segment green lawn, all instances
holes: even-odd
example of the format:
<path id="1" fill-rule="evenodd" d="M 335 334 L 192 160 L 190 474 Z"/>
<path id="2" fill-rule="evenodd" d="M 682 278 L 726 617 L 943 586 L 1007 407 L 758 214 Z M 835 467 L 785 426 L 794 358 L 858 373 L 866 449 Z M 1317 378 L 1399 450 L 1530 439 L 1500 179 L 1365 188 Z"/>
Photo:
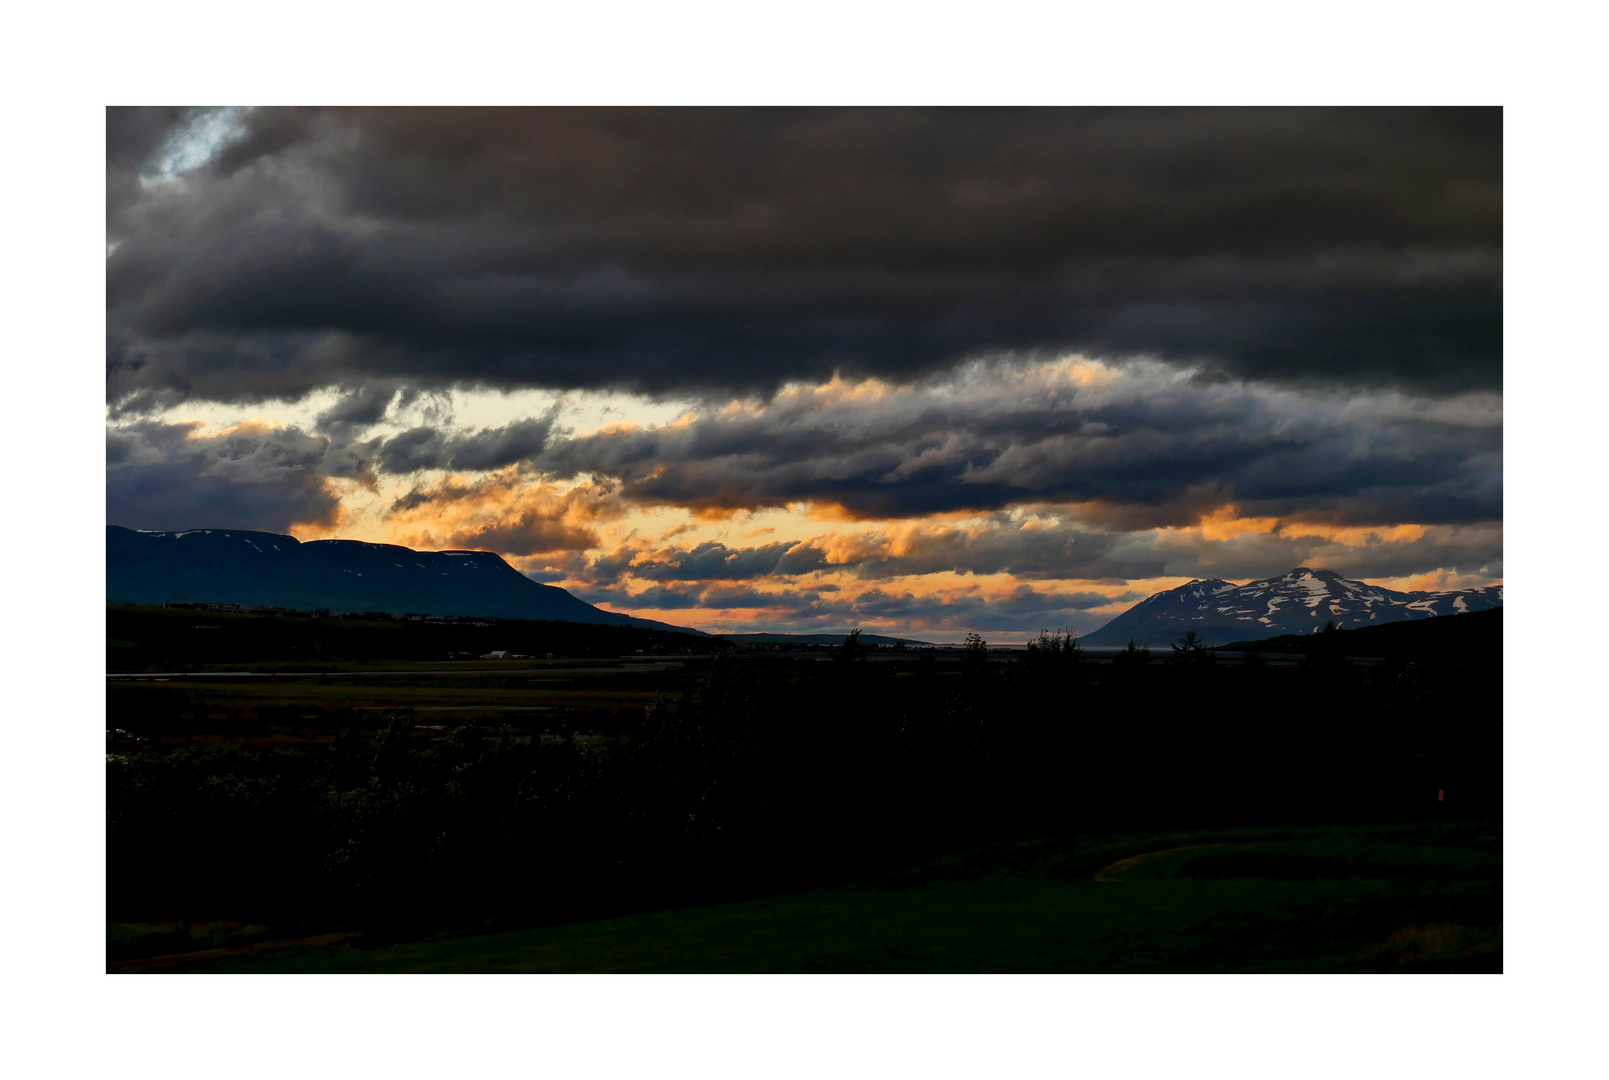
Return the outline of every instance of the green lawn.
<path id="1" fill-rule="evenodd" d="M 513 932 L 442 938 L 371 949 L 345 945 L 267 951 L 169 966 L 166 970 L 257 972 L 952 972 L 1501 971 L 1501 840 L 1494 825 L 1420 825 L 1195 831 L 1037 842 L 964 851 L 862 884 Z"/>

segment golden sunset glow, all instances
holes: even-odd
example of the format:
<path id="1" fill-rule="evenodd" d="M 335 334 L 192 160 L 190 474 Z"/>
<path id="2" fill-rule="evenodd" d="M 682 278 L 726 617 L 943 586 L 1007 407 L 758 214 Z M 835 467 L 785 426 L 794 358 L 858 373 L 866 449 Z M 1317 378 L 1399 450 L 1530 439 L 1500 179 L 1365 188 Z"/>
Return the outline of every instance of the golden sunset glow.
<path id="1" fill-rule="evenodd" d="M 607 609 L 708 629 L 895 632 L 1021 640 L 1046 627 L 1091 632 L 1148 595 L 1208 577 L 1242 584 L 1307 565 L 1402 591 L 1497 585 L 1502 579 L 1502 392 L 1491 312 L 1501 269 L 1493 203 L 1464 203 L 1421 218 L 1443 189 L 1385 185 L 1371 195 L 1391 226 L 1341 242 L 1324 228 L 1294 239 L 1288 215 L 1260 220 L 1240 186 L 1206 187 L 1188 209 L 1148 151 L 1076 112 L 1020 115 L 1023 128 L 977 159 L 930 130 L 933 173 L 887 173 L 888 191 L 861 186 L 892 164 L 853 138 L 821 157 L 840 129 L 775 116 L 772 171 L 750 175 L 683 158 L 652 125 L 633 134 L 642 170 L 608 171 L 623 187 L 589 187 L 526 144 L 591 121 L 540 112 L 520 115 L 518 133 L 475 127 L 470 170 L 423 132 L 414 164 L 491 215 L 480 226 L 374 197 L 391 174 L 356 180 L 368 165 L 335 130 L 400 132 L 401 113 L 330 115 L 240 174 L 238 190 L 197 166 L 161 198 L 136 183 L 111 212 L 108 273 L 118 344 L 108 367 L 108 516 L 141 529 L 226 525 L 433 549 L 492 550 L 524 573 Z M 307 196 L 291 176 L 321 177 L 336 192 L 329 225 L 285 235 L 229 201 L 295 209 Z M 337 233 L 364 256 L 306 279 L 279 252 L 324 253 Z M 1008 199 L 994 189 L 1004 162 L 1042 162 L 1047 174 Z M 1302 168 L 1280 181 L 1322 221 L 1331 205 Z M 210 261 L 224 249 L 263 253 L 262 279 Z M 1186 222 L 1174 254 L 1138 239 L 1177 214 Z M 701 180 L 684 191 L 661 168 L 671 150 Z M 198 233 L 187 207 L 213 207 L 221 233 Z M 244 131 L 278 113 L 248 110 L 231 120 Z M 1468 236 L 1448 247 L 1440 231 L 1456 218 Z M 1063 158 L 1088 140 L 1108 157 Z M 1292 133 L 1266 132 L 1282 162 Z M 879 128 L 875 111 L 837 121 Z M 779 161 L 813 161 L 810 177 Z"/>
<path id="2" fill-rule="evenodd" d="M 1346 526 L 1307 515 L 1250 513 L 1241 502 L 1224 502 L 1191 512 L 1189 524 L 1168 523 L 1176 514 L 1095 500 L 1029 501 L 998 510 L 940 509 L 905 517 L 855 512 L 836 499 L 771 500 L 737 490 L 710 488 L 694 499 L 656 498 L 653 487 L 687 471 L 674 462 L 651 462 L 631 480 L 585 473 L 564 479 L 520 463 L 486 471 L 425 470 L 408 479 L 384 479 L 361 460 L 348 475 L 321 479 L 330 507 L 321 519 L 291 523 L 287 531 L 303 540 L 342 537 L 428 549 L 495 550 L 538 580 L 566 588 L 611 610 L 714 630 L 858 625 L 883 633 L 920 632 L 951 638 L 982 627 L 1001 640 L 1021 640 L 1040 629 L 1099 625 L 1146 595 L 1180 586 L 1193 577 L 1253 578 L 1244 562 L 1263 547 L 1283 548 L 1283 562 L 1334 564 L 1433 543 L 1455 551 L 1461 544 L 1501 541 L 1493 529 L 1401 523 Z M 840 428 L 868 424 L 867 412 L 906 409 L 922 388 L 837 377 L 818 387 L 790 387 L 769 403 L 742 399 L 656 422 L 617 420 L 583 429 L 575 438 L 605 445 L 631 440 L 682 443 L 684 453 L 725 424 L 764 424 L 771 412 L 811 416 Z M 1123 391 L 1123 370 L 1079 359 L 1008 373 L 1007 382 L 1030 383 L 1046 392 Z M 174 425 L 187 444 L 207 444 L 299 434 L 291 424 L 254 416 L 225 426 L 194 419 Z M 1438 568 L 1424 573 L 1375 575 L 1368 580 L 1401 591 L 1461 588 L 1500 582 L 1502 578 Z M 1159 563 L 1189 559 L 1193 573 L 1090 573 L 1077 570 L 1081 551 L 1099 548 L 1103 560 L 1124 552 Z M 954 448 L 959 436 L 949 433 L 884 476 L 897 484 Z M 313 439 L 308 453 L 336 450 Z"/>

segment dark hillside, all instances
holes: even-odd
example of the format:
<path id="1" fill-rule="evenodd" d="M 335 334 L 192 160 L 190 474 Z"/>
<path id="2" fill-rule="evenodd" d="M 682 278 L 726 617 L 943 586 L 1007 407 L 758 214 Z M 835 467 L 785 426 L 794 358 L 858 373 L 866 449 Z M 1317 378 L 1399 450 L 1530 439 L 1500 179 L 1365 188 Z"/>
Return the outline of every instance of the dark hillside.
<path id="1" fill-rule="evenodd" d="M 1220 647 L 1226 651 L 1305 653 L 1338 652 L 1344 655 L 1389 657 L 1398 655 L 1473 652 L 1489 655 L 1498 654 L 1502 641 L 1502 608 L 1443 616 L 1410 622 L 1402 622 L 1316 634 L 1286 635 L 1274 638 L 1234 642 Z"/>
<path id="2" fill-rule="evenodd" d="M 648 627 L 697 634 L 702 632 L 602 610 L 556 587 L 533 582 L 494 553 L 470 551 L 417 551 L 401 546 L 342 540 L 299 542 L 292 536 L 236 530 L 204 529 L 175 532 L 143 532 L 107 526 L 107 602 L 117 604 L 159 605 L 170 602 L 221 603 L 312 610 L 491 617 Z"/>

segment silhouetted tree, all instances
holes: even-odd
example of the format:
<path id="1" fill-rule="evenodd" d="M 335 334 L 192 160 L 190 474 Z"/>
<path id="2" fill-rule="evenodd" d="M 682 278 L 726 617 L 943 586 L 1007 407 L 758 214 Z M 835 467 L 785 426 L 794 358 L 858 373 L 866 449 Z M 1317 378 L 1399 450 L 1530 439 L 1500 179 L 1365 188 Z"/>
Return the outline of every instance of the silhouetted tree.
<path id="1" fill-rule="evenodd" d="M 854 628 L 846 635 L 842 644 L 834 653 L 834 660 L 844 663 L 865 660 L 867 648 L 860 643 L 861 628 Z"/>
<path id="2" fill-rule="evenodd" d="M 1026 670 L 1041 673 L 1066 674 L 1073 666 L 1083 661 L 1085 653 L 1069 629 L 1065 629 L 1059 634 L 1041 630 L 1038 636 L 1028 643 L 1023 662 Z"/>
<path id="3" fill-rule="evenodd" d="M 1131 638 L 1126 648 L 1114 657 L 1114 668 L 1119 671 L 1131 671 L 1143 668 L 1150 663 L 1150 648 L 1137 648 L 1135 641 Z"/>
<path id="4" fill-rule="evenodd" d="M 1196 668 L 1212 665 L 1214 656 L 1207 647 L 1205 641 L 1196 630 L 1192 628 L 1172 645 L 1172 660 L 1175 667 Z"/>

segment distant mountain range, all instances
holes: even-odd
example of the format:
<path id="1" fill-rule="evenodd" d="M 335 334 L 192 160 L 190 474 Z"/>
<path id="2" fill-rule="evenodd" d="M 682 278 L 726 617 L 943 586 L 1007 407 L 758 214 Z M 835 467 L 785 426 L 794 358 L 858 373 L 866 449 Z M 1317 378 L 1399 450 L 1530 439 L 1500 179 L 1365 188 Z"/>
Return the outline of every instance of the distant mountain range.
<path id="1" fill-rule="evenodd" d="M 107 526 L 107 603 L 159 605 L 168 602 L 207 602 L 317 610 L 458 615 L 634 626 L 704 634 L 697 630 L 605 611 L 574 597 L 564 589 L 531 581 L 495 553 L 470 551 L 422 552 L 399 546 L 347 540 L 299 541 L 291 536 L 254 531 L 203 529 L 174 532 L 147 532 Z"/>
<path id="2" fill-rule="evenodd" d="M 1224 580 L 1195 580 L 1177 588 L 1152 595 L 1080 641 L 1091 646 L 1125 646 L 1131 639 L 1139 645 L 1167 646 L 1193 628 L 1209 644 L 1311 633 L 1333 620 L 1337 628 L 1350 628 L 1502 607 L 1503 586 L 1440 592 L 1398 592 L 1344 578 L 1331 570 L 1298 567 L 1285 574 L 1239 586 Z"/>
<path id="3" fill-rule="evenodd" d="M 704 634 L 697 630 L 602 610 L 561 589 L 532 581 L 493 552 L 419 551 L 400 546 L 347 540 L 301 541 L 285 534 L 223 529 L 150 532 L 107 526 L 107 603 L 159 605 L 168 602 L 205 602 L 348 612 L 477 616 L 631 626 Z M 1344 578 L 1330 570 L 1298 567 L 1283 575 L 1239 586 L 1224 580 L 1200 580 L 1148 597 L 1080 641 L 1090 646 L 1169 645 L 1192 628 L 1214 645 L 1315 632 L 1331 620 L 1342 629 L 1502 607 L 1503 586 L 1440 592 L 1397 592 Z M 723 634 L 732 642 L 841 642 L 843 635 Z M 868 644 L 925 643 L 867 634 L 861 638 Z"/>

